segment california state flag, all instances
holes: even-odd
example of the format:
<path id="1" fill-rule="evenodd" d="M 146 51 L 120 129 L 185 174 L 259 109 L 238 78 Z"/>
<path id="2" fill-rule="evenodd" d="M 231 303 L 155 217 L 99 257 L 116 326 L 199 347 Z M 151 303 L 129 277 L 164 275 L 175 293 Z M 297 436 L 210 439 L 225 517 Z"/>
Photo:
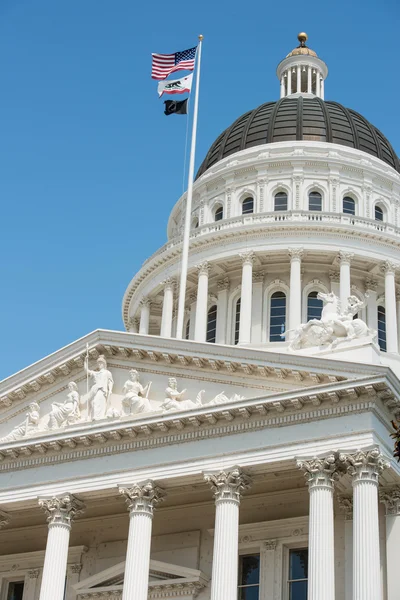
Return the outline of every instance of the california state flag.
<path id="1" fill-rule="evenodd" d="M 164 94 L 180 94 L 191 91 L 193 73 L 180 79 L 174 80 L 159 81 L 158 86 L 158 93 L 160 98 Z"/>

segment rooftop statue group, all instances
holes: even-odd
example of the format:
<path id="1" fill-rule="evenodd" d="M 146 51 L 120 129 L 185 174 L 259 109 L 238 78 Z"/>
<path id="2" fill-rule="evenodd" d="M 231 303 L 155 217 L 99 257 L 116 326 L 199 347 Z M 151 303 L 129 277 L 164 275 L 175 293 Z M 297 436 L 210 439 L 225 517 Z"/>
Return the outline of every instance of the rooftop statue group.
<path id="1" fill-rule="evenodd" d="M 364 303 L 359 300 L 356 296 L 349 296 L 347 302 L 347 306 L 341 308 L 339 299 L 333 292 L 327 293 L 319 292 L 317 296 L 323 303 L 323 307 L 320 319 L 311 319 L 305 324 L 300 325 L 294 332 L 293 338 L 289 346 L 289 350 L 294 351 L 310 347 L 327 346 L 334 349 L 339 343 L 347 342 L 356 339 L 365 338 L 369 336 L 373 339 L 377 336 L 377 332 L 370 329 L 362 319 L 353 317 L 364 307 Z"/>
<path id="2" fill-rule="evenodd" d="M 161 412 L 168 412 L 198 408 L 204 405 L 212 406 L 240 400 L 245 398 L 237 394 L 228 398 L 223 391 L 208 402 L 203 402 L 204 390 L 200 391 L 194 401 L 184 398 L 186 390 L 179 391 L 176 377 L 170 377 L 165 392 L 165 399 L 161 404 L 157 403 L 152 404 L 149 395 L 152 383 L 150 382 L 143 386 L 140 381 L 140 377 L 138 371 L 134 369 L 129 370 L 129 379 L 123 384 L 121 407 L 120 411 L 110 405 L 114 384 L 113 376 L 107 368 L 106 358 L 102 355 L 97 360 L 98 370 L 90 370 L 86 358 L 84 362 L 84 368 L 88 378 L 93 382 L 85 398 L 81 398 L 77 384 L 72 381 L 68 384 L 68 392 L 64 401 L 51 403 L 51 410 L 45 423 L 40 425 L 40 406 L 35 402 L 30 404 L 24 420 L 13 429 L 10 434 L 0 440 L 0 442 L 15 441 L 39 432 L 43 430 L 52 430 L 62 428 L 75 423 L 101 420 L 107 418 L 121 418 L 142 413 Z M 86 402 L 87 416 L 82 418 L 81 408 Z"/>

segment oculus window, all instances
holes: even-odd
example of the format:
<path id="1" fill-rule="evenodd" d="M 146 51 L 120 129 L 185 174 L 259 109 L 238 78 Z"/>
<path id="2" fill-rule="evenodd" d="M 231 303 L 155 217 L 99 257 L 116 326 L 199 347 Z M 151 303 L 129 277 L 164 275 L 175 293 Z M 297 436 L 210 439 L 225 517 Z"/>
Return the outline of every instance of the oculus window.
<path id="1" fill-rule="evenodd" d="M 309 194 L 309 210 L 312 211 L 322 211 L 322 197 L 320 193 L 314 191 Z"/>
<path id="2" fill-rule="evenodd" d="M 353 215 L 354 217 L 355 213 L 355 202 L 353 198 L 347 196 L 343 198 L 343 213 Z"/>
<path id="3" fill-rule="evenodd" d="M 213 305 L 208 311 L 207 322 L 207 326 L 206 341 L 210 343 L 215 343 L 216 339 L 216 334 L 217 312 L 217 305 Z"/>
<path id="4" fill-rule="evenodd" d="M 223 218 L 223 207 L 221 206 L 215 210 L 214 216 L 214 220 L 217 221 L 222 220 Z"/>
<path id="5" fill-rule="evenodd" d="M 386 320 L 385 307 L 379 305 L 377 309 L 378 325 L 378 343 L 381 350 L 386 352 Z"/>
<path id="6" fill-rule="evenodd" d="M 289 551 L 289 574 L 288 581 L 289 595 L 288 593 L 289 600 L 307 600 L 308 582 L 308 549 L 295 549 Z"/>
<path id="7" fill-rule="evenodd" d="M 270 318 L 269 341 L 274 342 L 279 342 L 284 340 L 284 337 L 280 336 L 285 332 L 286 326 L 286 295 L 281 291 L 273 293 L 270 300 Z"/>
<path id="8" fill-rule="evenodd" d="M 323 303 L 322 300 L 318 299 L 318 291 L 313 291 L 308 294 L 307 301 L 307 321 L 314 319 L 320 320 L 323 307 Z"/>
<path id="9" fill-rule="evenodd" d="M 254 201 L 252 197 L 249 197 L 242 201 L 242 213 L 243 215 L 248 214 L 250 214 L 254 212 Z"/>
<path id="10" fill-rule="evenodd" d="M 288 209 L 288 197 L 286 193 L 284 192 L 279 192 L 275 195 L 274 200 L 274 210 L 277 211 L 287 211 Z"/>
<path id="11" fill-rule="evenodd" d="M 239 556 L 239 570 L 238 593 L 238 600 L 259 600 L 260 576 L 260 554 L 252 554 L 250 555 L 245 555 Z"/>

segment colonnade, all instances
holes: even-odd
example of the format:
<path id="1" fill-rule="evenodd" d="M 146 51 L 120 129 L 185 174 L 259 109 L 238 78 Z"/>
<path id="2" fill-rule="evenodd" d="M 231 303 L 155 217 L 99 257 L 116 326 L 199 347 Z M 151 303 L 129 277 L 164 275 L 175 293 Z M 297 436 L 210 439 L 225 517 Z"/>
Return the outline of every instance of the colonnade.
<path id="1" fill-rule="evenodd" d="M 261 343 L 261 339 L 255 330 L 253 314 L 262 314 L 262 285 L 264 273 L 254 272 L 254 263 L 257 255 L 252 251 L 239 254 L 242 264 L 240 320 L 239 325 L 239 344 Z M 190 339 L 202 342 L 206 341 L 207 321 L 207 314 L 209 303 L 209 278 L 212 267 L 211 262 L 205 261 L 197 266 L 198 278 L 197 295 L 190 298 Z M 385 279 L 385 300 L 386 322 L 391 325 L 386 328 L 387 352 L 398 353 L 398 326 L 397 319 L 400 315 L 400 297 L 396 297 L 395 274 L 396 266 L 388 260 L 380 266 Z M 302 266 L 303 248 L 293 248 L 288 250 L 290 262 L 290 285 L 287 330 L 295 330 L 302 324 Z M 340 251 L 337 256 L 339 271 L 337 282 L 333 272 L 331 290 L 340 297 L 342 306 L 347 306 L 347 299 L 351 294 L 351 264 L 354 257 L 353 253 Z M 218 313 L 217 322 L 216 343 L 228 344 L 227 324 L 229 279 L 226 277 L 218 282 L 217 301 Z M 173 280 L 167 279 L 164 283 L 164 293 L 161 324 L 161 337 L 171 337 L 173 318 Z M 377 281 L 368 275 L 365 280 L 367 308 L 367 323 L 371 330 L 377 330 Z M 149 333 L 150 301 L 148 297 L 141 301 L 139 333 Z"/>
<path id="2" fill-rule="evenodd" d="M 380 475 L 390 464 L 382 457 L 379 447 L 351 453 L 333 453 L 320 457 L 296 461 L 305 475 L 309 489 L 309 541 L 308 600 L 335 600 L 334 513 L 333 494 L 336 480 L 346 471 L 351 478 L 353 491 L 353 537 L 352 600 L 383 600 L 380 569 L 378 488 Z M 204 474 L 204 479 L 210 485 L 216 505 L 211 589 L 211 600 L 232 600 L 237 594 L 239 535 L 239 509 L 242 495 L 251 486 L 251 480 L 239 466 Z M 147 600 L 148 591 L 152 521 L 155 508 L 164 498 L 165 492 L 152 481 L 148 480 L 125 488 L 120 488 L 120 493 L 126 497 L 130 516 L 129 532 L 122 600 Z M 63 600 L 69 540 L 72 521 L 85 510 L 83 503 L 69 493 L 61 496 L 38 501 L 47 513 L 49 526 L 40 600 Z M 394 490 L 381 492 L 380 500 L 386 504 L 388 522 L 387 533 L 388 572 L 387 577 L 390 598 L 394 598 L 397 587 L 397 547 L 400 531 L 400 487 Z"/>
<path id="3" fill-rule="evenodd" d="M 324 80 L 320 71 L 310 65 L 297 65 L 288 68 L 281 76 L 281 85 L 280 96 L 281 98 L 296 93 L 304 93 L 313 94 L 323 99 L 324 99 Z M 302 72 L 307 74 L 307 79 L 306 86 L 302 85 Z M 313 84 L 313 74 L 315 77 L 315 84 Z"/>

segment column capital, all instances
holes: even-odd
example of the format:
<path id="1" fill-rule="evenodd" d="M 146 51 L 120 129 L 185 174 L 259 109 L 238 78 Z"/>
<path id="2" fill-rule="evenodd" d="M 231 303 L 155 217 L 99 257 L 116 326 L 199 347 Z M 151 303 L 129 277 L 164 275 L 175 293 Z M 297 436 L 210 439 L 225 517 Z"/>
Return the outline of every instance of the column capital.
<path id="1" fill-rule="evenodd" d="M 145 297 L 145 296 L 141 298 L 140 302 L 140 306 L 142 307 L 146 307 L 150 308 L 151 305 L 151 301 L 149 297 Z"/>
<path id="2" fill-rule="evenodd" d="M 9 524 L 11 520 L 11 518 L 9 514 L 5 512 L 0 510 L 0 529 L 1 529 Z"/>
<path id="3" fill-rule="evenodd" d="M 228 277 L 226 277 L 223 279 L 218 281 L 217 284 L 218 291 L 222 291 L 229 290 L 230 285 L 230 281 Z"/>
<path id="4" fill-rule="evenodd" d="M 265 274 L 264 271 L 256 271 L 254 272 L 253 273 L 253 283 L 262 283 L 264 279 Z"/>
<path id="5" fill-rule="evenodd" d="M 400 486 L 395 486 L 395 487 L 383 490 L 380 492 L 379 497 L 380 501 L 385 505 L 386 511 L 386 515 L 400 516 Z"/>
<path id="6" fill-rule="evenodd" d="M 55 525 L 63 525 L 70 528 L 75 518 L 83 513 L 86 507 L 83 502 L 71 494 L 66 494 L 62 496 L 56 496 L 49 498 L 43 498 L 38 501 L 39 505 L 45 512 L 47 516 L 47 520 L 49 527 Z"/>
<path id="7" fill-rule="evenodd" d="M 147 516 L 152 516 L 156 505 L 163 501 L 166 493 L 152 481 L 149 480 L 144 482 L 134 483 L 130 488 L 120 487 L 119 489 L 119 493 L 125 496 L 128 507 L 131 514 L 136 513 L 146 514 Z"/>
<path id="8" fill-rule="evenodd" d="M 331 281 L 332 282 L 339 283 L 340 281 L 340 275 L 339 271 L 334 270 L 330 270 L 329 273 L 329 277 Z"/>
<path id="9" fill-rule="evenodd" d="M 197 271 L 199 276 L 202 275 L 207 275 L 208 277 L 211 267 L 211 265 L 209 261 L 204 261 L 196 266 Z"/>
<path id="10" fill-rule="evenodd" d="M 353 518 L 353 498 L 350 496 L 339 495 L 338 497 L 338 501 L 340 509 L 344 514 L 345 515 L 345 519 L 346 521 L 354 519 Z"/>
<path id="11" fill-rule="evenodd" d="M 333 453 L 321 458 L 316 457 L 309 460 L 299 459 L 297 461 L 297 465 L 304 473 L 310 490 L 317 488 L 328 488 L 333 490 L 334 481 L 338 478 L 338 472 L 335 453 L 334 455 Z"/>
<path id="12" fill-rule="evenodd" d="M 378 287 L 378 281 L 375 279 L 371 277 L 366 277 L 365 280 L 365 287 L 367 291 L 371 291 L 376 292 Z"/>
<path id="13" fill-rule="evenodd" d="M 210 485 L 214 495 L 216 503 L 227 501 L 234 502 L 238 504 L 240 503 L 241 495 L 250 487 L 251 479 L 242 471 L 240 467 L 236 466 L 228 470 L 224 470 L 216 473 L 205 473 L 204 476 L 205 481 Z"/>
<path id="14" fill-rule="evenodd" d="M 139 327 L 139 319 L 135 317 L 130 317 L 128 320 L 128 331 L 133 330 L 137 330 Z"/>
<path id="15" fill-rule="evenodd" d="M 291 260 L 291 262 L 296 261 L 301 261 L 304 251 L 303 248 L 289 248 L 288 251 L 289 256 Z"/>
<path id="16" fill-rule="evenodd" d="M 256 256 L 253 250 L 242 253 L 239 254 L 239 255 L 241 259 L 243 267 L 245 265 L 249 265 L 253 266 Z"/>
<path id="17" fill-rule="evenodd" d="M 40 569 L 38 568 L 36 569 L 34 569 L 28 570 L 28 575 L 29 579 L 38 579 L 38 578 L 40 574 Z"/>
<path id="18" fill-rule="evenodd" d="M 337 256 L 337 260 L 339 263 L 340 264 L 345 264 L 350 265 L 351 262 L 354 257 L 354 253 L 347 252 L 343 251 L 339 251 L 338 255 Z"/>
<path id="19" fill-rule="evenodd" d="M 176 282 L 174 278 L 168 277 L 163 281 L 162 280 L 162 285 L 164 288 L 164 290 L 173 290 L 175 286 Z"/>
<path id="20" fill-rule="evenodd" d="M 353 484 L 362 481 L 366 481 L 374 483 L 378 486 L 379 477 L 383 471 L 390 466 L 388 461 L 384 459 L 379 448 L 377 447 L 369 450 L 359 450 L 354 453 L 339 453 L 339 462 L 343 464 L 348 472 L 353 478 Z"/>
<path id="21" fill-rule="evenodd" d="M 390 261 L 384 261 L 380 266 L 380 268 L 381 272 L 385 274 L 385 275 L 392 274 L 394 275 L 396 271 L 397 267 L 398 266 L 394 263 Z"/>
<path id="22" fill-rule="evenodd" d="M 82 568 L 82 564 L 78 563 L 76 563 L 74 564 L 68 565 L 68 571 L 72 574 L 78 574 L 81 572 Z"/>
<path id="23" fill-rule="evenodd" d="M 197 301 L 197 297 L 196 294 L 192 294 L 194 293 L 190 294 L 188 298 L 189 298 L 190 305 L 191 304 L 192 304 L 196 302 Z"/>

